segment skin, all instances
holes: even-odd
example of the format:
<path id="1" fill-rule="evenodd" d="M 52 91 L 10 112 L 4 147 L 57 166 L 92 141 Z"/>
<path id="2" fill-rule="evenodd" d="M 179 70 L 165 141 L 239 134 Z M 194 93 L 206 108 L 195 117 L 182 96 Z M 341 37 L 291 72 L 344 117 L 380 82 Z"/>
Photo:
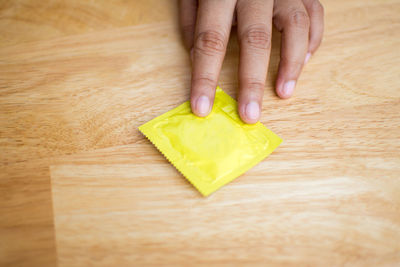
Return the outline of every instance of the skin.
<path id="1" fill-rule="evenodd" d="M 180 23 L 185 45 L 189 49 L 192 61 L 191 106 L 193 113 L 202 117 L 207 116 L 211 110 L 213 103 L 218 79 L 232 26 L 237 25 L 240 49 L 239 78 L 238 111 L 242 120 L 247 123 L 254 123 L 259 121 L 270 53 L 272 24 L 282 33 L 280 61 L 275 88 L 277 95 L 283 99 L 291 97 L 300 74 L 303 67 L 319 47 L 322 39 L 324 23 L 324 9 L 318 0 L 180 0 Z"/>

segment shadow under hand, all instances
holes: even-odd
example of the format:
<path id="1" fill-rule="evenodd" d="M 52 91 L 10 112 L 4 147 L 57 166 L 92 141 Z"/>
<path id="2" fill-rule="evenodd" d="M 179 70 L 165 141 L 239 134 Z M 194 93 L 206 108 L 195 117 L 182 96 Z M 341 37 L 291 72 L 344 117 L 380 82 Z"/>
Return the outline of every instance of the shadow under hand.
<path id="1" fill-rule="evenodd" d="M 280 59 L 281 34 L 275 27 L 274 27 L 273 26 L 272 34 L 270 59 L 268 71 L 266 84 L 267 92 L 272 92 L 276 97 L 275 88 L 275 84 L 278 72 L 279 63 Z"/>

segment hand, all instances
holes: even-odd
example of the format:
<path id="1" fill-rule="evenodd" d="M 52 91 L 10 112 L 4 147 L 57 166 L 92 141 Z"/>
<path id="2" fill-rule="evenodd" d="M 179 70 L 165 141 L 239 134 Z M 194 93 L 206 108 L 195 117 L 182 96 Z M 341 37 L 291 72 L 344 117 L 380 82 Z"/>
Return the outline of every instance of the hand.
<path id="1" fill-rule="evenodd" d="M 191 102 L 192 111 L 199 116 L 206 116 L 211 110 L 220 71 L 225 53 L 232 25 L 237 19 L 237 28 L 240 47 L 239 82 L 238 107 L 240 116 L 245 123 L 254 123 L 259 120 L 263 94 L 270 54 L 272 21 L 282 35 L 280 62 L 276 84 L 276 94 L 282 98 L 289 98 L 292 94 L 303 66 L 317 49 L 322 39 L 324 10 L 322 6 L 318 0 L 200 0 L 180 0 L 180 22 L 185 44 L 191 52 L 192 63 Z"/>

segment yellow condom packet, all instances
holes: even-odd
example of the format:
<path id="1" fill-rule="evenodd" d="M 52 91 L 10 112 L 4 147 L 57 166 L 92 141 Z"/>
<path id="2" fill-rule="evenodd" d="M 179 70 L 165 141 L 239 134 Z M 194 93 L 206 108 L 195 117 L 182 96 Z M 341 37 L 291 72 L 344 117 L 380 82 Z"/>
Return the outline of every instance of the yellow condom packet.
<path id="1" fill-rule="evenodd" d="M 189 100 L 188 101 L 140 126 L 139 129 L 157 148 L 200 192 L 203 196 L 207 196 L 226 184 L 230 182 L 257 164 L 275 150 L 283 140 L 265 127 L 262 123 L 246 124 L 241 120 L 237 111 L 237 102 L 217 86 L 213 109 L 207 117 L 198 117 L 192 113 Z"/>

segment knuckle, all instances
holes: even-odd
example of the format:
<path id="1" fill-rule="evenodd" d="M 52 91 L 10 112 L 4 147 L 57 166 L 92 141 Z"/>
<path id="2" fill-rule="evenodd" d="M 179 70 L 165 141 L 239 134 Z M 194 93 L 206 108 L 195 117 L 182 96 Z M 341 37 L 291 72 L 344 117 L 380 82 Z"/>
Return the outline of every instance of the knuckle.
<path id="1" fill-rule="evenodd" d="M 205 73 L 206 74 L 203 74 L 193 78 L 193 83 L 199 84 L 201 85 L 205 85 L 211 87 L 213 87 L 217 82 L 213 77 L 213 75 Z"/>
<path id="2" fill-rule="evenodd" d="M 281 56 L 281 59 L 282 63 L 295 69 L 301 69 L 303 67 L 304 63 L 304 61 L 299 61 L 299 59 L 284 57 L 286 56 Z"/>
<path id="3" fill-rule="evenodd" d="M 243 36 L 243 41 L 247 43 L 250 47 L 252 47 L 260 49 L 267 49 L 270 47 L 271 43 L 271 32 L 264 28 L 266 27 L 257 26 L 253 26 L 246 30 Z"/>
<path id="4" fill-rule="evenodd" d="M 290 26 L 303 29 L 308 29 L 310 26 L 310 20 L 308 15 L 305 11 L 295 10 L 288 14 L 288 20 L 289 26 Z"/>
<path id="5" fill-rule="evenodd" d="M 196 50 L 202 53 L 210 55 L 220 54 L 224 53 L 225 49 L 225 43 L 226 43 L 225 39 L 226 39 L 224 35 L 216 31 L 204 31 L 206 32 L 201 32 L 197 37 L 195 43 L 195 50 Z"/>
<path id="6" fill-rule="evenodd" d="M 250 92 L 254 93 L 259 94 L 263 92 L 265 86 L 265 82 L 262 81 L 258 79 L 252 78 L 250 79 L 248 79 L 245 83 L 245 89 L 249 92 Z"/>

